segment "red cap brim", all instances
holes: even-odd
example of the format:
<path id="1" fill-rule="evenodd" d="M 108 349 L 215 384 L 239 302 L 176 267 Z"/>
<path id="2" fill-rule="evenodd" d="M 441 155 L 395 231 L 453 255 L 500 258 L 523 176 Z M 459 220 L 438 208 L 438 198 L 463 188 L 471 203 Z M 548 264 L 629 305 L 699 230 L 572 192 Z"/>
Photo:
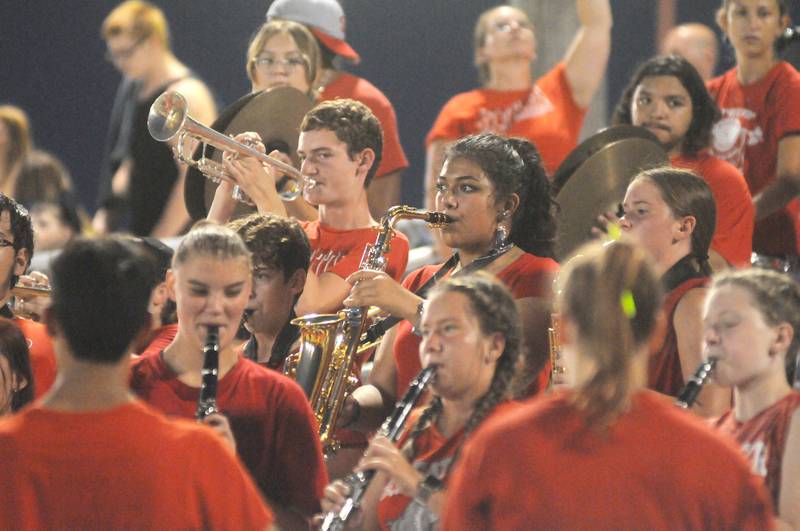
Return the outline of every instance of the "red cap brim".
<path id="1" fill-rule="evenodd" d="M 349 46 L 346 42 L 335 38 L 313 27 L 308 27 L 312 32 L 323 44 L 337 55 L 345 58 L 355 63 L 360 63 L 360 57 L 353 48 Z"/>

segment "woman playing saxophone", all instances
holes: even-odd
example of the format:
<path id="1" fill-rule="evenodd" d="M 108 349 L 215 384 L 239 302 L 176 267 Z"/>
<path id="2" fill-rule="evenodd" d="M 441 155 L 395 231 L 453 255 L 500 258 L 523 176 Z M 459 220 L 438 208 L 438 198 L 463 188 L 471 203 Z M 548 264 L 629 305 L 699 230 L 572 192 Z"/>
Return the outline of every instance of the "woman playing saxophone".
<path id="1" fill-rule="evenodd" d="M 510 398 L 515 366 L 520 355 L 521 335 L 519 317 L 513 300 L 508 291 L 488 274 L 482 273 L 448 280 L 435 286 L 425 307 L 420 327 L 422 336 L 420 357 L 423 367 L 435 367 L 436 376 L 432 384 L 432 398 L 428 404 L 411 416 L 411 428 L 400 439 L 398 448 L 385 436 L 375 436 L 355 471 L 377 471 L 361 502 L 364 529 L 373 529 L 390 525 L 412 526 L 416 529 L 435 529 L 445 497 L 449 471 L 465 439 L 494 409 L 514 407 L 506 403 Z M 346 483 L 337 480 L 326 488 L 322 504 L 324 512 L 339 511 L 350 493 Z"/>

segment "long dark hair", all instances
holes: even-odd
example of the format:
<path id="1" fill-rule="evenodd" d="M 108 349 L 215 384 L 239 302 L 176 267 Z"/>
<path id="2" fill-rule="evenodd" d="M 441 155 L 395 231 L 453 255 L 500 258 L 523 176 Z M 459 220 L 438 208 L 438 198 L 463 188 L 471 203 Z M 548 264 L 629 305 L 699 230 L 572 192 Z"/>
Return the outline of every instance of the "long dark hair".
<path id="1" fill-rule="evenodd" d="M 6 389 L 10 390 L 11 395 L 9 403 L 11 412 L 16 412 L 34 399 L 34 384 L 27 341 L 22 332 L 10 319 L 0 318 L 0 353 L 8 362 L 10 373 L 6 375 L 5 371 L 0 371 L 0 376 L 4 381 Z M 16 389 L 12 384 L 15 378 L 17 383 Z M 4 403 L 6 397 L 2 397 Z"/>
<path id="2" fill-rule="evenodd" d="M 668 76 L 675 77 L 689 93 L 692 105 L 692 119 L 688 130 L 681 144 L 681 151 L 685 154 L 693 156 L 710 145 L 713 124 L 720 119 L 721 115 L 719 108 L 708 92 L 704 83 L 696 69 L 684 58 L 678 55 L 671 55 L 651 58 L 639 67 L 629 82 L 616 106 L 612 118 L 613 125 L 632 125 L 632 114 L 631 109 L 636 89 L 643 79 L 656 76 Z"/>
<path id="3" fill-rule="evenodd" d="M 541 162 L 541 157 L 536 147 L 527 140 L 519 138 L 506 138 L 488 132 L 463 138 L 448 147 L 445 152 L 445 159 L 465 159 L 479 166 L 493 184 L 496 204 L 501 204 L 512 194 L 516 193 L 521 201 L 513 216 L 511 226 L 510 241 L 525 251 L 541 257 L 553 257 L 556 228 L 556 223 L 554 214 L 555 206 L 552 196 L 550 184 Z"/>
<path id="4" fill-rule="evenodd" d="M 428 300 L 444 293 L 461 293 L 467 297 L 471 313 L 477 318 L 482 335 L 488 336 L 497 333 L 505 337 L 505 347 L 496 363 L 494 374 L 488 390 L 476 403 L 475 407 L 464 428 L 465 435 L 470 433 L 490 414 L 499 403 L 509 400 L 518 388 L 516 371 L 522 351 L 522 338 L 520 319 L 513 298 L 508 290 L 490 274 L 483 272 L 477 272 L 472 274 L 445 280 L 435 285 L 430 292 Z M 432 399 L 415 424 L 404 448 L 408 454 L 412 449 L 414 440 L 435 421 L 442 410 L 442 399 L 437 396 Z"/>
<path id="5" fill-rule="evenodd" d="M 643 251 L 631 243 L 617 241 L 605 245 L 591 243 L 577 251 L 574 258 L 568 261 L 562 273 L 564 287 L 558 298 L 559 311 L 575 325 L 578 344 L 584 346 L 583 355 L 592 359 L 597 368 L 590 379 L 578 387 L 574 396 L 576 406 L 585 413 L 587 425 L 593 428 L 603 429 L 615 420 L 628 406 L 636 381 L 634 359 L 647 344 L 655 330 L 661 303 L 661 283 Z"/>

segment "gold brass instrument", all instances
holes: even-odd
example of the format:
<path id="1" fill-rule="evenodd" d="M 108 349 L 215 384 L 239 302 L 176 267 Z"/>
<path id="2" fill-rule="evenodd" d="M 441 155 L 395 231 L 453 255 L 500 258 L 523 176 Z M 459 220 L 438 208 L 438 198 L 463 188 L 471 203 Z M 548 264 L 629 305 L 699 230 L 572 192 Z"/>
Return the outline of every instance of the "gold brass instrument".
<path id="1" fill-rule="evenodd" d="M 287 359 L 285 373 L 297 381 L 306 393 L 319 425 L 321 443 L 326 456 L 330 456 L 340 447 L 334 436 L 335 427 L 346 397 L 359 382 L 356 374 L 359 346 L 368 316 L 368 307 L 346 308 L 337 314 L 314 314 L 298 317 L 291 322 L 301 329 L 300 350 Z M 391 208 L 381 220 L 375 243 L 366 247 L 358 269 L 384 271 L 387 264 L 386 256 L 389 251 L 389 245 L 394 232 L 393 226 L 399 219 L 421 219 L 435 227 L 448 223 L 451 219 L 443 213 L 420 210 L 406 206 L 396 206 Z"/>
<path id="2" fill-rule="evenodd" d="M 164 143 L 177 137 L 177 153 L 180 160 L 190 166 L 195 167 L 215 183 L 228 178 L 223 165 L 207 157 L 205 152 L 208 144 L 223 151 L 240 155 L 254 157 L 263 163 L 269 164 L 286 175 L 288 179 L 279 194 L 283 200 L 290 201 L 296 199 L 302 191 L 303 176 L 296 168 L 277 159 L 268 156 L 243 143 L 238 142 L 225 135 L 198 122 L 189 115 L 186 99 L 179 92 L 167 91 L 158 97 L 150 108 L 147 124 L 151 137 Z M 203 145 L 201 158 L 196 160 L 184 153 L 186 137 L 198 139 Z M 237 187 L 234 191 L 234 197 L 243 202 L 249 201 L 239 192 Z"/>

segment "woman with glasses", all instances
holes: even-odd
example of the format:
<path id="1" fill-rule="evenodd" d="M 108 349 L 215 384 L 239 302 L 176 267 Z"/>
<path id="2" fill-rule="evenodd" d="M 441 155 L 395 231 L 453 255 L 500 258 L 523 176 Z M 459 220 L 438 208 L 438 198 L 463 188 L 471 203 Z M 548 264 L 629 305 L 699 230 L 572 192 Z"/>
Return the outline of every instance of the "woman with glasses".
<path id="1" fill-rule="evenodd" d="M 603 78 L 610 50 L 612 18 L 609 0 L 576 0 L 577 13 L 581 24 L 562 62 L 538 80 L 533 80 L 532 63 L 536 58 L 536 43 L 533 25 L 524 12 L 512 6 L 499 6 L 484 12 L 477 21 L 474 33 L 475 61 L 483 88 L 457 95 L 445 104 L 426 139 L 427 151 L 425 190 L 427 208 L 434 207 L 435 179 L 442 165 L 445 146 L 463 136 L 488 131 L 503 135 L 524 137 L 532 141 L 541 152 L 545 169 L 550 176 L 571 150 L 576 146 L 586 109 Z"/>
<path id="2" fill-rule="evenodd" d="M 291 21 L 273 20 L 262 25 L 249 44 L 247 52 L 247 74 L 252 84 L 253 92 L 281 86 L 290 86 L 314 98 L 313 89 L 319 66 L 320 50 L 315 38 L 303 25 Z"/>
<path id="3" fill-rule="evenodd" d="M 128 230 L 138 236 L 168 237 L 181 234 L 189 220 L 183 197 L 183 184 L 186 168 L 176 162 L 170 145 L 154 140 L 147 129 L 147 118 L 151 104 L 166 90 L 179 92 L 186 98 L 192 117 L 201 123 L 210 124 L 217 115 L 212 95 L 204 83 L 171 52 L 167 22 L 162 11 L 147 1 L 129 0 L 113 10 L 103 23 L 101 32 L 108 49 L 106 57 L 124 77 L 113 112 L 108 142 L 111 176 L 101 183 L 100 206 L 93 221 L 94 229 L 101 233 L 114 229 L 113 214 L 129 216 Z"/>

